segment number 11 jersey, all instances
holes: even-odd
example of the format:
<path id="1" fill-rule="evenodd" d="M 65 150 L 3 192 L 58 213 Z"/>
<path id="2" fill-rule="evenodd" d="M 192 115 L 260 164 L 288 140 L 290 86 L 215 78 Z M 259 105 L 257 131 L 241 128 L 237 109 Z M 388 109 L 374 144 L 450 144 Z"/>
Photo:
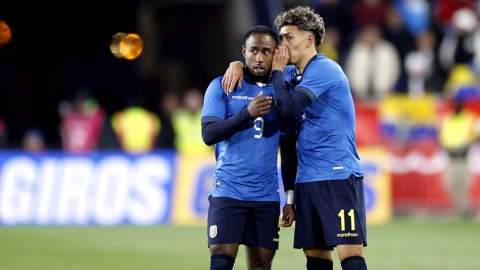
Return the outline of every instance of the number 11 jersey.
<path id="1" fill-rule="evenodd" d="M 278 147 L 280 134 L 288 135 L 295 133 L 294 121 L 290 120 L 282 122 L 282 118 L 274 109 L 272 104 L 271 112 L 248 122 L 229 138 L 215 145 L 216 163 L 211 196 L 216 197 L 226 197 L 246 201 L 279 201 L 279 191 L 277 171 L 277 161 Z M 228 119 L 247 107 L 253 99 L 263 90 L 263 97 L 274 95 L 273 84 L 270 80 L 265 86 L 252 81 L 245 75 L 241 89 L 237 87 L 230 95 L 226 95 L 221 85 L 222 76 L 213 80 L 206 91 L 202 113 L 202 124 L 215 121 Z"/>

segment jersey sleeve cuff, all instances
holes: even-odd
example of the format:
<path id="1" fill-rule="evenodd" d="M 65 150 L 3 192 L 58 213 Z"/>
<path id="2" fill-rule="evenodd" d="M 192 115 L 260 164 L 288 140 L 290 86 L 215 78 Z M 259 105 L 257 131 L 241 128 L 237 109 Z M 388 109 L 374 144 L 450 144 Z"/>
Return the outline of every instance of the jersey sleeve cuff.
<path id="1" fill-rule="evenodd" d="M 295 91 L 298 92 L 302 93 L 306 95 L 310 98 L 311 102 L 313 103 L 314 100 L 316 100 L 317 96 L 310 90 L 308 88 L 301 86 L 299 86 L 295 88 Z"/>
<path id="2" fill-rule="evenodd" d="M 221 121 L 224 119 L 218 118 L 220 117 L 210 116 L 206 116 L 201 118 L 201 124 L 215 122 Z"/>
<path id="3" fill-rule="evenodd" d="M 286 204 L 293 204 L 291 205 L 295 204 L 295 191 L 293 190 L 289 190 L 285 192 L 286 196 Z"/>

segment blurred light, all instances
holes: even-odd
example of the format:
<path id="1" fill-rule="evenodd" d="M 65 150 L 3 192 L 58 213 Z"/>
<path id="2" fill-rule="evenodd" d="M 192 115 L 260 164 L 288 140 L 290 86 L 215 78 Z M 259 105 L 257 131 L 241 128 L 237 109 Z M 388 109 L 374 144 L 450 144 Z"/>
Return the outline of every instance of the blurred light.
<path id="1" fill-rule="evenodd" d="M 5 48 L 8 45 L 12 38 L 12 33 L 10 28 L 4 20 L 0 20 L 0 50 Z"/>
<path id="2" fill-rule="evenodd" d="M 110 49 L 113 55 L 119 59 L 123 59 L 132 60 L 138 57 L 141 53 L 143 49 L 143 41 L 138 35 L 133 33 L 129 34 L 124 33 L 120 32 L 115 34 L 112 38 L 111 44 L 110 45 Z"/>

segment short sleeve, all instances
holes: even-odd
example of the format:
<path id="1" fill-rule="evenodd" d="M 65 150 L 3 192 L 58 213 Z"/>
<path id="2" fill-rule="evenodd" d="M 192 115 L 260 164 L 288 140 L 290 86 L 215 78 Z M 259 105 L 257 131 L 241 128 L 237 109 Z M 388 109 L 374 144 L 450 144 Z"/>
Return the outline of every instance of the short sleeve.
<path id="1" fill-rule="evenodd" d="M 294 118 L 286 118 L 282 121 L 281 125 L 280 134 L 283 135 L 295 135 L 296 133 L 296 119 Z"/>
<path id="2" fill-rule="evenodd" d="M 226 106 L 226 95 L 221 85 L 221 77 L 212 81 L 207 89 L 204 99 L 204 103 L 202 111 L 201 119 L 201 123 L 214 122 L 216 118 L 223 120 L 225 120 L 227 111 Z"/>
<path id="3" fill-rule="evenodd" d="M 336 63 L 330 60 L 322 60 L 320 61 L 316 61 L 311 63 L 309 67 L 305 70 L 304 75 L 300 84 L 296 87 L 295 91 L 299 91 L 305 94 L 313 101 L 325 92 L 335 86 L 339 83 L 338 77 L 339 67 Z"/>

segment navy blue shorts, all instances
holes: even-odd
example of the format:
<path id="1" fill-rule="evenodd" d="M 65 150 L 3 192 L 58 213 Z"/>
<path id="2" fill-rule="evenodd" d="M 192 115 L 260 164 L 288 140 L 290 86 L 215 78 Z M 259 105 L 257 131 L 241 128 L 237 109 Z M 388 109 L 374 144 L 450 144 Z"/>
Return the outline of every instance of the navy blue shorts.
<path id="1" fill-rule="evenodd" d="M 347 244 L 360 244 L 367 245 L 366 236 L 366 220 L 363 181 L 363 177 L 356 177 L 352 175 L 347 179 L 343 180 L 319 181 L 306 183 L 296 184 L 296 220 L 294 244 L 294 248 L 315 247 L 333 250 L 335 246 Z"/>
<path id="2" fill-rule="evenodd" d="M 278 249 L 280 232 L 280 202 L 248 201 L 243 201 L 225 197 L 214 197 L 210 196 L 209 199 L 210 204 L 208 212 L 208 225 L 207 229 L 208 239 L 208 246 L 216 244 L 220 244 L 237 243 L 241 244 L 261 247 L 274 250 Z"/>

